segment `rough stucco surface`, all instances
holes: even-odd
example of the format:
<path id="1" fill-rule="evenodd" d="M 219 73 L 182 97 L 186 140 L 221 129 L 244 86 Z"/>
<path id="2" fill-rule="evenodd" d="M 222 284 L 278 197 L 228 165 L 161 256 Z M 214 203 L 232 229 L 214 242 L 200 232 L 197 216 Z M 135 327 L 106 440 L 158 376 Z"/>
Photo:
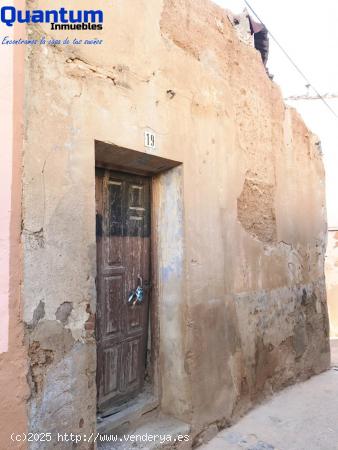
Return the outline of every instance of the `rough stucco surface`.
<path id="1" fill-rule="evenodd" d="M 170 368 L 171 382 L 177 386 L 178 398 L 168 379 L 162 374 L 162 409 L 191 424 L 196 443 L 214 431 L 228 424 L 265 396 L 286 385 L 324 370 L 329 364 L 328 326 L 324 274 L 326 228 L 323 167 L 314 136 L 309 132 L 296 112 L 285 108 L 278 87 L 269 80 L 257 52 L 239 40 L 225 12 L 205 0 L 120 0 L 111 8 L 102 0 L 95 5 L 106 10 L 105 45 L 99 48 L 89 46 L 30 48 L 27 54 L 26 138 L 24 159 L 23 220 L 24 270 L 23 302 L 30 361 L 30 384 L 29 421 L 31 430 L 90 433 L 95 427 L 95 342 L 92 334 L 95 309 L 95 259 L 94 138 L 143 152 L 143 131 L 149 127 L 157 133 L 157 155 L 183 162 L 183 182 L 182 237 L 171 245 L 168 262 L 179 261 L 179 288 L 174 289 L 172 276 L 161 275 L 163 293 L 168 285 L 172 293 L 181 292 L 181 304 L 175 303 L 175 314 L 184 319 L 178 324 L 167 321 L 160 340 L 165 342 L 160 359 L 162 367 L 177 357 L 178 365 Z M 159 311 L 166 315 L 170 299 L 163 296 Z M 32 27 L 32 36 L 48 31 Z M 177 332 L 182 337 L 177 345 Z"/>

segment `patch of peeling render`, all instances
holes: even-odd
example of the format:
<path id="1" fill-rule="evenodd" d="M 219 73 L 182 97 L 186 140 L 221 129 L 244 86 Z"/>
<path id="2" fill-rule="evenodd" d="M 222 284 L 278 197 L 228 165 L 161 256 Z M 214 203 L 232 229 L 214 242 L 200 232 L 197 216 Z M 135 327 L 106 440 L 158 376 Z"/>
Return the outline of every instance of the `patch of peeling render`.
<path id="1" fill-rule="evenodd" d="M 330 358 L 328 322 L 324 279 L 320 279 L 313 283 L 302 284 L 292 287 L 283 287 L 268 291 L 260 291 L 237 294 L 234 298 L 237 325 L 233 332 L 238 336 L 237 345 L 232 346 L 231 351 L 232 355 L 230 359 L 231 371 L 236 394 L 231 416 L 234 420 L 239 417 L 252 405 L 267 395 L 277 391 L 296 381 L 304 380 L 326 368 Z"/>
<path id="2" fill-rule="evenodd" d="M 94 331 L 95 327 L 95 315 L 91 311 L 88 303 L 85 311 L 88 318 L 85 324 L 85 338 L 76 340 L 67 325 L 74 306 L 69 302 L 64 302 L 57 310 L 56 315 L 59 320 L 43 320 L 37 323 L 34 328 L 27 329 L 26 339 L 28 346 L 29 369 L 27 379 L 30 386 L 30 393 L 29 406 L 31 410 L 30 431 L 37 432 L 55 422 L 62 410 L 62 416 L 61 420 L 67 424 L 69 432 L 79 432 L 85 423 L 94 431 L 95 423 L 92 419 L 91 408 L 91 401 L 95 393 L 95 374 L 96 368 Z M 82 416 L 79 423 L 73 413 L 73 408 L 69 409 L 68 405 L 76 401 L 79 407 L 83 408 Z M 32 450 L 41 448 L 34 444 Z"/>
<path id="3" fill-rule="evenodd" d="M 66 325 L 68 323 L 69 317 L 73 309 L 73 304 L 70 302 L 63 302 L 57 309 L 56 314 L 55 312 L 56 319 L 60 321 L 63 325 Z"/>
<path id="4" fill-rule="evenodd" d="M 246 178 L 243 187 L 242 191 L 237 201 L 237 216 L 239 221 L 245 230 L 253 237 L 264 243 L 272 244 L 276 242 L 277 236 L 277 230 L 275 208 L 275 186 L 255 179 Z"/>
<path id="5" fill-rule="evenodd" d="M 41 344 L 37 341 L 33 341 L 31 345 L 29 346 L 28 355 L 30 359 L 30 372 L 32 385 L 34 388 L 33 394 L 37 395 L 37 396 L 41 394 L 43 390 L 44 381 L 46 373 L 48 366 L 52 364 L 54 358 L 54 354 L 53 350 L 49 349 L 41 348 Z"/>
<path id="6" fill-rule="evenodd" d="M 27 326 L 26 340 L 28 343 L 28 350 L 29 366 L 28 381 L 31 387 L 31 396 L 32 408 L 41 401 L 45 391 L 44 386 L 49 372 L 57 370 L 58 365 L 60 361 L 65 360 L 70 353 L 74 351 L 77 342 L 93 342 L 94 338 L 95 320 L 95 315 L 91 311 L 90 305 L 82 303 L 79 307 L 85 310 L 77 317 L 73 321 L 71 316 L 74 311 L 74 306 L 72 302 L 64 302 L 56 308 L 55 317 L 56 320 L 47 320 L 45 316 L 45 303 L 41 300 L 33 313 L 33 319 Z"/>
<path id="7" fill-rule="evenodd" d="M 95 314 L 92 310 L 90 304 L 86 302 L 82 302 L 79 304 L 75 304 L 73 303 L 65 322 L 62 323 L 66 328 L 70 330 L 73 337 L 75 341 L 81 341 L 79 342 L 88 341 L 94 339 L 95 321 Z M 67 308 L 65 307 L 64 313 L 67 313 Z"/>
<path id="8" fill-rule="evenodd" d="M 230 21 L 233 26 L 240 41 L 244 43 L 253 47 L 254 45 L 254 39 L 251 30 L 249 18 L 248 13 L 246 12 L 236 15 L 232 14 L 228 10 L 227 15 Z"/>
<path id="9" fill-rule="evenodd" d="M 316 282 L 308 284 L 302 284 L 292 287 L 283 287 L 275 289 L 271 291 L 263 291 L 237 294 L 235 297 L 235 304 L 243 341 L 247 343 L 246 350 L 250 351 L 250 347 L 255 345 L 252 340 L 248 339 L 248 334 L 261 336 L 265 345 L 272 344 L 274 348 L 279 345 L 287 338 L 295 339 L 298 327 L 303 323 L 308 322 L 313 322 L 311 327 L 308 328 L 309 336 L 313 337 L 312 333 L 318 332 L 321 333 L 322 327 L 326 323 L 322 316 L 327 317 L 325 291 L 325 280 L 321 279 Z M 325 337 L 328 338 L 328 330 L 326 325 L 325 330 Z M 328 341 L 324 341 L 327 346 L 326 351 L 329 352 Z"/>
<path id="10" fill-rule="evenodd" d="M 45 320 L 39 322 L 34 328 L 29 328 L 29 335 L 25 335 L 28 342 L 28 353 L 30 364 L 30 370 L 29 375 L 30 383 L 33 387 L 32 392 L 33 397 L 38 396 L 43 392 L 43 384 L 46 374 L 50 367 L 62 359 L 70 350 L 74 344 L 74 340 L 71 335 L 70 330 L 66 330 L 61 323 L 56 321 Z"/>
<path id="11" fill-rule="evenodd" d="M 324 259 L 326 251 L 325 237 L 323 234 L 322 239 L 316 239 L 315 241 L 314 248 L 310 247 L 304 248 L 300 245 L 287 242 L 282 240 L 271 245 L 264 245 L 264 256 L 272 256 L 278 253 L 284 255 L 288 264 L 298 268 L 300 270 L 302 267 L 304 258 L 309 258 L 314 254 L 316 260 L 321 267 L 324 263 Z M 293 276 L 290 278 L 294 280 Z M 290 272 L 290 276 L 292 275 Z"/>
<path id="12" fill-rule="evenodd" d="M 57 306 L 54 317 L 50 318 L 46 313 L 44 301 L 40 300 L 40 301 L 32 313 L 32 319 L 26 323 L 27 330 L 33 331 L 40 322 L 51 320 L 55 320 L 71 331 L 74 340 L 79 341 L 87 338 L 91 338 L 94 331 L 93 323 L 95 322 L 95 313 L 92 313 L 90 304 L 82 302 L 78 305 L 72 303 L 74 302 L 66 301 L 61 304 L 62 305 Z"/>

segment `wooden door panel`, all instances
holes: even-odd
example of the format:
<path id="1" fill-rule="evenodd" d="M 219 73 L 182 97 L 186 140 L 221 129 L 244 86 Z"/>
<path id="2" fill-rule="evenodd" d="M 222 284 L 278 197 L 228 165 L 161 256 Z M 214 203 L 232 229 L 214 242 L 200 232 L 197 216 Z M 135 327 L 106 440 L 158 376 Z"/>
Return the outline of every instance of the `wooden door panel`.
<path id="1" fill-rule="evenodd" d="M 104 350 L 104 362 L 103 360 L 104 367 L 104 371 L 108 376 L 103 377 L 103 391 L 102 393 L 103 397 L 110 397 L 112 393 L 117 393 L 119 388 L 118 383 L 118 378 L 117 376 L 121 358 L 121 345 L 117 345 L 114 347 Z"/>
<path id="2" fill-rule="evenodd" d="M 104 281 L 103 302 L 102 307 L 103 311 L 102 318 L 102 325 L 101 329 L 104 337 L 110 337 L 115 334 L 123 332 L 122 314 L 124 297 L 123 294 L 123 275 L 107 276 L 104 277 Z"/>
<path id="3" fill-rule="evenodd" d="M 142 345 L 142 337 L 138 338 L 124 343 L 123 353 L 124 365 L 124 370 L 123 385 L 122 387 L 123 391 L 127 392 L 138 388 L 140 383 L 139 376 L 140 371 L 139 364 L 139 356 L 141 351 Z"/>
<path id="4" fill-rule="evenodd" d="M 98 410 L 104 411 L 132 398 L 142 389 L 144 379 L 148 328 L 148 316 L 149 290 L 144 288 L 144 301 L 141 305 L 129 306 L 127 302 L 131 291 L 137 287 L 139 275 L 145 283 L 149 284 L 150 278 L 150 180 L 145 177 L 134 176 L 98 169 L 96 173 L 97 244 L 97 318 L 96 325 L 97 347 L 97 368 Z"/>
<path id="5" fill-rule="evenodd" d="M 122 181 L 116 181 L 106 178 L 103 180 L 104 186 L 103 186 L 105 194 L 103 204 L 105 224 L 104 222 L 105 238 L 105 254 L 106 258 L 103 266 L 113 266 L 122 265 L 123 251 L 123 219 L 122 215 L 123 201 L 123 185 Z"/>

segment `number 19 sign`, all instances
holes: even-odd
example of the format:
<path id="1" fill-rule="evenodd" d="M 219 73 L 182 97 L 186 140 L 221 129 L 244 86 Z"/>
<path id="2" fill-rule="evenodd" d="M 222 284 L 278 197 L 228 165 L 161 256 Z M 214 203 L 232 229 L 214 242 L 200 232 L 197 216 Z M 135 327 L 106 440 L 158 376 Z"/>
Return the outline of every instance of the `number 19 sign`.
<path id="1" fill-rule="evenodd" d="M 146 147 L 153 150 L 156 149 L 156 140 L 155 133 L 154 133 L 150 131 L 145 131 L 144 134 L 144 143 L 145 147 Z"/>

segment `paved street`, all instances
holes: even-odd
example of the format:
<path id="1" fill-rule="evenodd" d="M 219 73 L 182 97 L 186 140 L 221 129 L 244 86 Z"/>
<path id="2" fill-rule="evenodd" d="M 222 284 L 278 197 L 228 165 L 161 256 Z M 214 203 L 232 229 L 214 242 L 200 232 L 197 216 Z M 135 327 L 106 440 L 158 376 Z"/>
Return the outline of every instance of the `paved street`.
<path id="1" fill-rule="evenodd" d="M 206 445 L 199 448 L 203 450 L 334 450 L 338 450 L 338 340 L 334 340 L 331 345 L 332 361 L 332 366 L 330 370 L 307 381 L 288 388 L 276 395 L 266 403 L 256 408 L 248 414 L 234 426 L 220 433 Z"/>

